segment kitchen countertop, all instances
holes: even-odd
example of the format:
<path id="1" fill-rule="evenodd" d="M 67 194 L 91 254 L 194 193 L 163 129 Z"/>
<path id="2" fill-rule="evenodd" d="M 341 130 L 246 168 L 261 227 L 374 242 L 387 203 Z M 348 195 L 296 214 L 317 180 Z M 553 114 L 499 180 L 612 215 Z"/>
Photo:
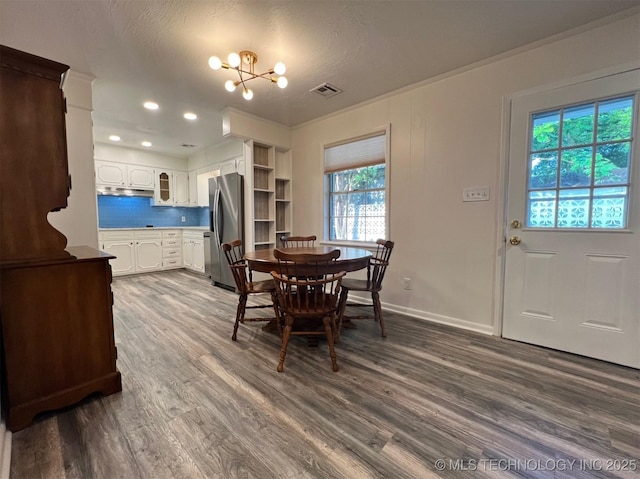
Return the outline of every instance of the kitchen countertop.
<path id="1" fill-rule="evenodd" d="M 119 227 L 99 228 L 99 231 L 125 230 L 188 230 L 209 231 L 209 227 L 205 226 L 167 226 L 157 227 Z"/>

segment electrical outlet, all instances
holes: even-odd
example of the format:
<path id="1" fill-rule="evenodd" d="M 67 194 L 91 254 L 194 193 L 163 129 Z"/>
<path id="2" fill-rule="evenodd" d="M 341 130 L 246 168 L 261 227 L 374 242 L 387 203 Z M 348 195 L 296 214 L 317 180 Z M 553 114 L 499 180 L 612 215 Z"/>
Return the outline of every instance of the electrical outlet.
<path id="1" fill-rule="evenodd" d="M 412 287 L 411 282 L 411 278 L 403 278 L 403 289 L 407 290 L 411 290 Z"/>
<path id="2" fill-rule="evenodd" d="M 472 187 L 463 189 L 463 202 L 488 201 L 490 198 L 490 186 L 485 186 L 483 187 Z"/>
<path id="3" fill-rule="evenodd" d="M 184 216 L 181 217 L 181 221 L 182 223 L 186 222 L 186 217 Z"/>

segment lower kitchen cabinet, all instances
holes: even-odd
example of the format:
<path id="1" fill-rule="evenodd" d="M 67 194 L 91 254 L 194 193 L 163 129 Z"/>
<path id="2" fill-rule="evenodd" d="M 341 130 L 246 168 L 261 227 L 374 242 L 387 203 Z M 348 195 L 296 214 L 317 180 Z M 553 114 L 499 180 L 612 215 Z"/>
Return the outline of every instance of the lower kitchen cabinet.
<path id="1" fill-rule="evenodd" d="M 6 408 L 8 429 L 15 432 L 30 425 L 36 414 L 69 406 L 96 392 L 106 395 L 121 391 L 121 376 L 116 366 L 116 351 L 113 328 L 110 256 L 88 247 L 67 248 L 72 258 L 31 263 L 4 265 L 0 270 L 1 319 L 4 387 L 2 402 Z"/>
<path id="2" fill-rule="evenodd" d="M 163 266 L 163 254 L 162 239 L 136 239 L 135 244 L 136 272 L 148 272 L 161 270 Z"/>
<path id="3" fill-rule="evenodd" d="M 114 276 L 146 272 L 158 271 L 163 269 L 163 256 L 162 231 L 137 230 L 115 230 L 100 233 L 101 249 L 111 255 L 116 256 L 110 262 Z"/>
<path id="4" fill-rule="evenodd" d="M 204 273 L 204 243 L 203 232 L 200 230 L 192 230 L 194 231 L 185 230 L 183 233 L 183 259 L 185 268 L 195 272 Z"/>
<path id="5" fill-rule="evenodd" d="M 101 248 L 105 252 L 115 257 L 109 260 L 111 265 L 113 274 L 115 276 L 136 273 L 135 250 L 135 244 L 133 238 L 129 240 L 124 240 L 104 241 Z"/>
<path id="6" fill-rule="evenodd" d="M 172 229 L 114 229 L 108 231 L 102 230 L 99 235 L 102 250 L 116 258 L 109 259 L 114 276 L 181 268 L 204 274 L 205 270 L 205 260 L 203 230 Z"/>

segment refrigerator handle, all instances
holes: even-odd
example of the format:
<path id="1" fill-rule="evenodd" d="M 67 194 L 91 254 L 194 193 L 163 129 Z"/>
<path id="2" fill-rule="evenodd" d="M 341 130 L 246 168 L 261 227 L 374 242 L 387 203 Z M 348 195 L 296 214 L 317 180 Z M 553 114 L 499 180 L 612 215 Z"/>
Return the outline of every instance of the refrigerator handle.
<path id="1" fill-rule="evenodd" d="M 216 189 L 214 197 L 214 209 L 213 207 L 214 214 L 214 218 L 215 232 L 216 242 L 219 248 L 221 247 L 222 235 L 222 231 L 220 231 L 219 213 L 220 211 L 220 189 Z"/>

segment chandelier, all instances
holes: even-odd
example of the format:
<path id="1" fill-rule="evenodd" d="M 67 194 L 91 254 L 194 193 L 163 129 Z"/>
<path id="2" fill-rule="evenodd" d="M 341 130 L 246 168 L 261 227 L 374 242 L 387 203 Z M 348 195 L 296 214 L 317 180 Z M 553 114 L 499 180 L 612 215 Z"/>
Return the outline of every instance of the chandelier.
<path id="1" fill-rule="evenodd" d="M 256 78 L 262 78 L 276 84 L 281 88 L 285 88 L 288 84 L 288 80 L 283 75 L 287 69 L 282 62 L 275 63 L 274 67 L 263 73 L 259 74 L 255 73 L 255 65 L 258 60 L 257 54 L 251 51 L 246 50 L 239 53 L 230 53 L 227 59 L 229 63 L 224 63 L 216 56 L 210 57 L 208 62 L 210 67 L 214 70 L 219 70 L 220 68 L 236 70 L 239 76 L 239 80 L 228 80 L 225 84 L 225 89 L 230 92 L 234 92 L 237 87 L 241 85 L 243 90 L 243 97 L 247 100 L 253 99 L 253 91 L 246 86 L 247 82 Z"/>

